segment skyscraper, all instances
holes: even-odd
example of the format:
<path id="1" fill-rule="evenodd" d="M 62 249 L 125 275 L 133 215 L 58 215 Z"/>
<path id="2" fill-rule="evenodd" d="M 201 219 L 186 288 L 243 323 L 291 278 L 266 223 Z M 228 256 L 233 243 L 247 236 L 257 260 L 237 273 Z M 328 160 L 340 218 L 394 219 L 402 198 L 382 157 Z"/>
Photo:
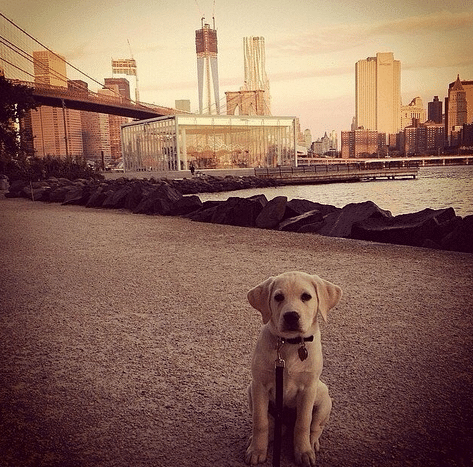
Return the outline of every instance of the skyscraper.
<path id="1" fill-rule="evenodd" d="M 442 123 L 442 101 L 439 101 L 439 100 L 438 96 L 434 96 L 434 97 L 433 101 L 429 102 L 428 105 L 428 120 L 429 120 L 436 123 Z"/>
<path id="2" fill-rule="evenodd" d="M 215 19 L 212 30 L 209 24 L 203 24 L 201 29 L 195 31 L 196 35 L 195 41 L 196 45 L 197 61 L 198 82 L 199 114 L 211 114 L 213 113 L 220 114 L 219 91 L 217 53 L 218 53 L 217 44 L 217 32 L 215 29 Z"/>
<path id="3" fill-rule="evenodd" d="M 377 53 L 375 57 L 369 57 L 365 60 L 358 61 L 355 66 L 356 92 L 356 124 L 358 128 L 362 127 L 368 130 L 373 130 L 388 134 L 397 133 L 401 126 L 401 109 L 400 80 L 401 66 L 400 61 L 394 59 L 393 53 Z"/>
<path id="4" fill-rule="evenodd" d="M 271 115 L 270 93 L 269 81 L 266 73 L 265 62 L 265 42 L 264 37 L 255 37 L 251 36 L 243 38 L 244 58 L 244 91 L 264 91 L 263 97 L 264 111 L 264 115 Z"/>
<path id="5" fill-rule="evenodd" d="M 30 111 L 31 118 L 25 119 L 25 125 L 31 128 L 26 128 L 31 135 L 35 154 L 41 158 L 47 155 L 56 156 L 83 156 L 82 129 L 80 111 L 64 108 L 41 106 L 34 110 Z M 35 81 L 36 85 L 57 86 L 67 88 L 69 84 L 66 75 L 66 63 L 64 58 L 50 51 L 33 51 Z"/>
<path id="6" fill-rule="evenodd" d="M 116 115 L 108 115 L 109 125 L 109 131 L 110 153 L 112 162 L 117 162 L 122 157 L 121 140 L 121 125 L 130 121 L 130 118 Z M 118 95 L 130 101 L 130 84 L 128 80 L 124 78 L 104 78 L 105 87 L 113 91 L 115 96 Z"/>
<path id="7" fill-rule="evenodd" d="M 132 58 L 130 59 L 112 59 L 112 75 L 115 77 L 122 77 L 122 80 L 126 76 L 134 76 L 135 78 L 134 83 L 135 87 L 134 94 L 136 103 L 140 101 L 139 93 L 139 89 L 137 67 L 136 60 Z M 128 95 L 128 100 L 130 97 Z"/>
<path id="8" fill-rule="evenodd" d="M 473 101 L 473 88 L 473 82 L 461 81 L 458 74 L 456 81 L 449 84 L 448 96 L 445 107 L 446 114 L 446 137 L 450 136 L 452 132 L 457 130 L 466 123 L 470 123 L 473 119 Z"/>
<path id="9" fill-rule="evenodd" d="M 419 123 L 424 123 L 426 120 L 426 115 L 422 99 L 419 97 L 415 97 L 409 104 L 401 107 L 401 130 L 413 124 L 414 120 Z"/>

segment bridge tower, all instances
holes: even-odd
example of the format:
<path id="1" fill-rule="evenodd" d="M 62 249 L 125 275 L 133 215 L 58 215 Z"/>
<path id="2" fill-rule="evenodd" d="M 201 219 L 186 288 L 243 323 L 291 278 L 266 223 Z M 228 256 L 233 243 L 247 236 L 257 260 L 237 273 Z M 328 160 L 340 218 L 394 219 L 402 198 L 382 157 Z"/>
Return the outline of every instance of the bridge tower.
<path id="1" fill-rule="evenodd" d="M 195 31 L 196 35 L 195 38 L 197 58 L 198 87 L 199 105 L 199 114 L 220 114 L 219 91 L 217 53 L 218 53 L 217 44 L 217 32 L 215 28 L 215 18 L 213 18 L 213 30 L 210 25 L 204 22 L 205 18 L 201 18 L 202 25 L 201 29 Z"/>

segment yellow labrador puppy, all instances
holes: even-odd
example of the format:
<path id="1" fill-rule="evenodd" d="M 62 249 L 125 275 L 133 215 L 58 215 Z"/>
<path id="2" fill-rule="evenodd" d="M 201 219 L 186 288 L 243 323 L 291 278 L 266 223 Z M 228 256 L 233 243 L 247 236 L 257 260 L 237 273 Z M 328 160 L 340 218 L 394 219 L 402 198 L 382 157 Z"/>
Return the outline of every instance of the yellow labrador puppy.
<path id="1" fill-rule="evenodd" d="M 323 364 L 320 333 L 317 317 L 318 311 L 326 321 L 328 311 L 339 302 L 342 292 L 339 287 L 314 275 L 298 272 L 288 272 L 275 277 L 271 277 L 248 292 L 249 303 L 256 309 L 261 312 L 264 325 L 257 342 L 252 362 L 252 381 L 249 388 L 250 409 L 252 413 L 253 425 L 252 435 L 246 454 L 246 464 L 255 465 L 266 461 L 269 435 L 268 406 L 275 403 L 275 363 L 278 353 L 285 362 L 283 398 L 285 407 L 296 410 L 296 418 L 294 426 L 294 455 L 297 463 L 306 466 L 314 466 L 316 461 L 316 453 L 319 449 L 319 438 L 329 417 L 332 405 L 327 386 L 319 379 Z"/>

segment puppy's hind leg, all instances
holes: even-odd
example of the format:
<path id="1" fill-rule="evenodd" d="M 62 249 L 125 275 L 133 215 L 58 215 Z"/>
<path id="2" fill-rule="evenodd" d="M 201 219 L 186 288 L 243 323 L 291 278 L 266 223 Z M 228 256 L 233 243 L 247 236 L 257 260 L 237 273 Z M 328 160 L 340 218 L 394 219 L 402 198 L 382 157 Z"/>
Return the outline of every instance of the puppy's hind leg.
<path id="1" fill-rule="evenodd" d="M 312 417 L 310 439 L 311 445 L 314 446 L 315 451 L 318 452 L 320 448 L 319 439 L 325 426 L 329 419 L 332 406 L 332 400 L 329 395 L 328 388 L 322 381 L 319 381 L 317 391 L 317 397 L 314 405 Z"/>

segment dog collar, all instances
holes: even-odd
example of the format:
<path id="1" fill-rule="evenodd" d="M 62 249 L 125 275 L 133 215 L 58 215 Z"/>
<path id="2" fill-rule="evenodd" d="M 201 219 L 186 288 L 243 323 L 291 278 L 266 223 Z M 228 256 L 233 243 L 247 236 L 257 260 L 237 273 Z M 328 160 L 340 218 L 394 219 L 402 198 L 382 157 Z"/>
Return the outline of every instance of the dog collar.
<path id="1" fill-rule="evenodd" d="M 296 344 L 300 344 L 304 342 L 311 342 L 314 340 L 314 336 L 312 334 L 311 336 L 303 338 L 300 336 L 299 336 L 295 338 L 288 338 L 280 337 L 282 343 Z"/>
<path id="2" fill-rule="evenodd" d="M 282 362 L 284 365 L 284 360 L 282 360 L 279 352 L 281 348 L 285 343 L 294 344 L 301 344 L 298 350 L 298 354 L 301 361 L 304 361 L 308 356 L 308 351 L 305 346 L 305 342 L 311 342 L 315 339 L 313 335 L 308 337 L 303 338 L 300 336 L 296 338 L 288 338 L 280 337 L 278 338 L 277 353 L 278 355 L 277 362 Z"/>

